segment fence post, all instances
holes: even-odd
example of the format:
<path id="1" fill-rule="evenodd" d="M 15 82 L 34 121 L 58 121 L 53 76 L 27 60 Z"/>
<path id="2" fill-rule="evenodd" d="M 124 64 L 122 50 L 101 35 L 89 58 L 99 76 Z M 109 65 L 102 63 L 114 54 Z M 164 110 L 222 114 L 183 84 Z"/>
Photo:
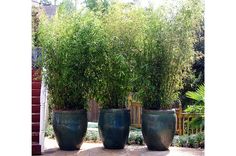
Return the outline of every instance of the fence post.
<path id="1" fill-rule="evenodd" d="M 141 123 L 140 118 L 141 114 L 140 109 L 140 102 L 138 107 L 137 105 L 137 108 L 138 112 L 137 110 L 138 118 L 138 126 L 139 128 Z"/>
<path id="2" fill-rule="evenodd" d="M 179 131 L 179 135 L 183 135 L 183 121 L 182 112 L 182 108 L 181 104 L 179 104 L 179 108 L 178 115 L 177 114 L 178 120 L 177 118 L 178 121 L 179 126 L 178 124 Z"/>

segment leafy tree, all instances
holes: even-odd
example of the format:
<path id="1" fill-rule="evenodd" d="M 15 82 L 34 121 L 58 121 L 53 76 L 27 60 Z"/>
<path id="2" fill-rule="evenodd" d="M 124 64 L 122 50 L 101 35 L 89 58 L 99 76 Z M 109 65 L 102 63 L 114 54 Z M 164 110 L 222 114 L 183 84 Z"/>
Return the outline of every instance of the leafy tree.
<path id="1" fill-rule="evenodd" d="M 194 56 L 194 61 L 190 71 L 184 81 L 184 85 L 183 89 L 181 89 L 180 99 L 183 109 L 184 109 L 188 106 L 186 105 L 191 105 L 195 102 L 191 99 L 186 97 L 185 95 L 187 91 L 192 91 L 196 90 L 199 85 L 204 84 L 204 20 L 201 20 L 201 28 L 197 30 L 196 29 L 196 34 L 197 38 L 195 43 L 194 46 L 194 51 L 195 49 Z"/>
<path id="2" fill-rule="evenodd" d="M 74 3 L 72 1 L 74 0 L 63 0 L 62 2 L 58 7 L 58 11 L 56 11 L 60 14 L 68 14 L 73 13 L 76 9 L 76 7 Z"/>
<path id="3" fill-rule="evenodd" d="M 195 75 L 197 79 L 196 85 L 197 84 L 204 84 L 204 56 L 205 50 L 204 46 L 205 48 L 204 39 L 205 35 L 204 24 L 204 20 L 202 20 L 201 23 L 201 28 L 197 33 L 197 41 L 195 45 L 194 46 L 195 50 L 197 54 L 196 60 L 193 65 L 193 69 L 195 73 Z"/>
<path id="4" fill-rule="evenodd" d="M 41 10 L 41 8 L 39 7 L 34 7 L 33 5 L 32 10 L 32 43 L 33 45 L 31 46 L 36 47 L 40 46 L 39 45 L 38 35 L 39 35 L 38 29 L 40 20 L 39 18 Z"/>
<path id="5" fill-rule="evenodd" d="M 93 11 L 99 11 L 99 10 L 103 12 L 108 10 L 108 8 L 110 5 L 110 1 L 108 0 L 85 0 L 86 7 Z"/>

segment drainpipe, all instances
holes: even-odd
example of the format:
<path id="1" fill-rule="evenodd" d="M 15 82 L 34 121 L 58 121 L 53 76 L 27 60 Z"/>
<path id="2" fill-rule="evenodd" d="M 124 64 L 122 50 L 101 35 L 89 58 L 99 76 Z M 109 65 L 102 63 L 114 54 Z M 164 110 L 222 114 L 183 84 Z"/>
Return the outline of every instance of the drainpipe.
<path id="1" fill-rule="evenodd" d="M 48 116 L 48 109 L 47 94 L 48 96 L 47 88 L 44 81 L 43 76 L 42 78 L 41 86 L 40 101 L 40 126 L 39 143 L 41 146 L 41 153 L 45 152 L 44 151 L 44 139 L 47 122 Z"/>

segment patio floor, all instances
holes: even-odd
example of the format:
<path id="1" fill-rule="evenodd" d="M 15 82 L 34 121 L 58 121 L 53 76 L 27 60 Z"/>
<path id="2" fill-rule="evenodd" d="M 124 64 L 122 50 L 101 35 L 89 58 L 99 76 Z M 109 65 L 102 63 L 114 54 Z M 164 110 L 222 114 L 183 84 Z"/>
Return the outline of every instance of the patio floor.
<path id="1" fill-rule="evenodd" d="M 204 156 L 204 151 L 203 149 L 183 148 L 175 147 L 171 147 L 170 146 L 169 151 L 148 151 L 146 146 L 130 145 L 126 145 L 125 149 L 119 150 L 112 150 L 104 149 L 102 143 L 83 143 L 81 149 L 77 151 L 61 151 L 58 147 L 56 140 L 45 138 L 45 150 L 44 155 L 47 156 Z"/>

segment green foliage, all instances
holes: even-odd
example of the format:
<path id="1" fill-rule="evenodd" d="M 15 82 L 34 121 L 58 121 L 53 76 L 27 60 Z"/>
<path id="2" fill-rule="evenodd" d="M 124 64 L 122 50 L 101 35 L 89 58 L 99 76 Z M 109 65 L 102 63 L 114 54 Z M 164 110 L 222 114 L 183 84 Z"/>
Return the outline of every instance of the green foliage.
<path id="1" fill-rule="evenodd" d="M 200 114 L 199 117 L 196 117 L 191 120 L 193 121 L 190 121 L 190 126 L 192 126 L 194 128 L 204 127 L 204 115 L 205 103 L 204 99 L 205 87 L 204 85 L 200 85 L 195 92 L 191 91 L 188 91 L 185 96 L 195 101 L 194 105 L 189 105 L 185 110 L 185 112 L 190 113 Z"/>
<path id="2" fill-rule="evenodd" d="M 39 46 L 39 43 L 38 36 L 39 35 L 38 32 L 39 34 L 38 30 L 40 19 L 39 21 L 40 12 L 41 8 L 39 7 L 34 7 L 33 5 L 31 12 L 32 10 L 32 43 L 33 45 L 31 46 L 35 47 Z"/>
<path id="3" fill-rule="evenodd" d="M 98 142 L 102 140 L 100 139 L 98 129 L 87 129 L 86 135 L 84 139 L 85 141 L 90 142 Z"/>
<path id="4" fill-rule="evenodd" d="M 202 19 L 201 24 L 201 28 L 197 33 L 197 42 L 195 44 L 196 58 L 192 68 L 193 68 L 194 73 L 197 79 L 196 78 L 195 84 L 199 85 L 204 83 L 204 61 L 205 57 L 204 53 L 205 47 L 204 49 L 205 45 L 204 41 L 205 39 L 205 32 L 204 23 L 204 19 Z"/>
<path id="5" fill-rule="evenodd" d="M 197 89 L 196 91 L 189 91 L 186 93 L 186 97 L 187 97 L 195 101 L 194 105 L 191 105 L 186 108 L 188 109 L 185 109 L 185 112 L 189 113 L 193 113 L 204 114 L 204 104 L 205 106 L 204 97 L 205 87 L 204 85 L 200 85 Z"/>
<path id="6" fill-rule="evenodd" d="M 103 24 L 103 27 L 107 37 L 103 40 L 106 42 L 105 53 L 103 64 L 102 64 L 98 80 L 99 80 L 95 87 L 96 91 L 95 97 L 99 104 L 104 108 L 124 108 L 128 101 L 127 99 L 128 95 L 132 88 L 132 84 L 134 77 L 134 68 L 135 60 L 132 55 L 141 51 L 143 39 L 143 25 L 145 25 L 145 20 L 143 12 L 145 10 L 138 8 L 120 3 L 115 4 L 111 5 L 107 14 L 105 14 L 100 18 Z"/>
<path id="7" fill-rule="evenodd" d="M 157 10 L 149 9 L 147 15 L 147 24 L 145 41 L 143 50 L 140 54 L 139 58 L 137 58 L 139 63 L 137 69 L 139 76 L 137 80 L 140 88 L 139 91 L 139 96 L 145 109 L 168 109 L 174 101 L 178 99 L 179 91 L 183 86 L 183 80 L 187 75 L 193 61 L 194 50 L 193 47 L 196 37 L 195 33 L 199 26 L 203 11 L 202 4 L 200 0 L 189 1 L 182 1 L 176 5 L 171 4 L 160 6 Z"/>
<path id="8" fill-rule="evenodd" d="M 197 39 L 194 45 L 195 54 L 194 57 L 194 62 L 191 69 L 188 74 L 187 78 L 184 81 L 184 85 L 183 89 L 181 89 L 180 99 L 182 106 L 183 109 L 185 109 L 187 105 L 190 105 L 194 103 L 195 102 L 191 99 L 186 97 L 185 95 L 187 91 L 193 91 L 197 89 L 197 86 L 204 83 L 204 30 L 204 19 L 202 19 L 201 22 L 201 28 L 200 30 L 196 30 L 197 38 Z"/>
<path id="9" fill-rule="evenodd" d="M 43 50 L 43 66 L 47 72 L 44 76 L 49 89 L 50 97 L 50 102 L 55 109 L 79 109 L 87 107 L 87 98 L 95 98 L 97 102 L 101 104 L 102 108 L 124 108 L 127 103 L 127 99 L 129 92 L 139 90 L 140 98 L 146 109 L 162 109 L 169 108 L 171 103 L 178 98 L 178 91 L 182 88 L 183 84 L 182 80 L 186 77 L 187 72 L 190 68 L 193 56 L 193 44 L 195 40 L 195 32 L 199 25 L 202 14 L 202 6 L 199 0 L 189 1 L 185 1 L 176 6 L 172 5 L 165 5 L 156 10 L 150 8 L 146 9 L 135 6 L 135 5 L 116 2 L 111 3 L 106 9 L 106 14 L 98 7 L 110 3 L 107 1 L 91 0 L 86 2 L 88 9 L 83 9 L 76 12 L 72 5 L 71 1 L 67 0 L 60 7 L 55 18 L 49 20 L 44 17 L 40 26 L 40 40 Z"/>
<path id="10" fill-rule="evenodd" d="M 97 0 L 85 0 L 86 7 L 87 7 L 92 10 L 96 9 L 98 7 L 98 3 Z"/>
<path id="11" fill-rule="evenodd" d="M 108 0 L 85 0 L 86 7 L 93 11 L 103 11 L 101 12 L 107 11 L 110 4 L 110 1 Z"/>
<path id="12" fill-rule="evenodd" d="M 76 10 L 76 6 L 73 4 L 72 0 L 63 0 L 62 4 L 61 2 L 60 5 L 58 7 L 58 11 L 57 9 L 58 14 L 68 14 L 72 13 Z"/>
<path id="13" fill-rule="evenodd" d="M 183 147 L 187 147 L 187 143 L 188 137 L 187 135 L 182 135 L 184 136 L 174 136 L 174 138 L 172 142 L 172 146 Z"/>
<path id="14" fill-rule="evenodd" d="M 132 130 L 131 128 L 128 139 L 128 143 L 129 145 L 132 144 L 144 145 L 144 138 L 143 138 L 141 130 Z"/>
<path id="15" fill-rule="evenodd" d="M 46 126 L 45 137 L 46 137 L 54 139 L 55 138 L 55 134 L 53 130 L 53 128 L 51 124 L 49 124 Z"/>
<path id="16" fill-rule="evenodd" d="M 187 106 L 187 108 L 185 110 L 185 112 L 190 113 L 195 113 L 199 114 L 200 113 L 204 113 L 204 106 L 202 105 L 191 105 Z"/>
<path id="17" fill-rule="evenodd" d="M 101 63 L 100 59 L 103 58 L 102 51 L 103 43 L 103 29 L 101 23 L 92 12 L 75 12 L 68 14 L 63 12 L 58 12 L 54 18 L 50 20 L 44 16 L 41 17 L 40 29 L 40 35 L 39 37 L 42 48 L 43 55 L 42 56 L 43 62 L 42 66 L 47 70 L 43 73 L 47 86 L 48 84 L 49 98 L 49 103 L 53 109 L 61 109 L 66 110 L 83 109 L 87 107 L 87 100 L 89 97 L 93 83 L 96 79 L 96 72 L 97 74 L 100 66 L 99 63 Z"/>
<path id="18" fill-rule="evenodd" d="M 195 104 L 198 105 L 204 105 L 204 100 L 205 86 L 204 85 L 200 85 L 196 91 L 194 92 L 190 91 L 189 90 L 186 94 L 187 97 L 192 99 L 196 101 Z"/>
<path id="19" fill-rule="evenodd" d="M 172 146 L 183 147 L 199 148 L 204 148 L 204 133 L 199 133 L 195 134 L 187 135 L 179 136 L 175 136 L 172 143 Z"/>

